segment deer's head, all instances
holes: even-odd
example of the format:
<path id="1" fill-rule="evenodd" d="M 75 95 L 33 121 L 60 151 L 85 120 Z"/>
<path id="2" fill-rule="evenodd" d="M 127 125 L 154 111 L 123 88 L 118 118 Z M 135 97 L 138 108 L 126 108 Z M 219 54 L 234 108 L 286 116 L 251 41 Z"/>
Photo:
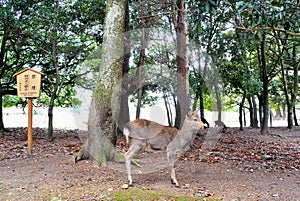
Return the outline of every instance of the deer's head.
<path id="1" fill-rule="evenodd" d="M 197 111 L 191 112 L 188 113 L 185 119 L 185 122 L 183 122 L 189 125 L 187 126 L 194 128 L 195 130 L 204 129 L 204 125 L 202 121 L 201 120 L 198 109 Z"/>

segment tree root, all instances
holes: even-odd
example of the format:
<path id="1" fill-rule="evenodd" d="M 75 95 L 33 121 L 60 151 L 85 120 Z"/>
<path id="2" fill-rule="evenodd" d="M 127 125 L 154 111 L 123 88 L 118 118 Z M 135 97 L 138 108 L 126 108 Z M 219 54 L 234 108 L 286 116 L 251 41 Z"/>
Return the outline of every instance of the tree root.
<path id="1" fill-rule="evenodd" d="M 79 152 L 73 154 L 71 159 L 74 165 L 76 165 L 78 161 L 87 159 L 89 158 L 86 154 L 86 152 L 84 148 L 81 148 L 79 151 Z M 124 155 L 121 154 L 117 152 L 115 152 L 114 155 L 113 161 L 120 163 L 125 163 L 125 159 Z M 143 166 L 139 164 L 139 160 L 135 159 L 132 159 L 132 163 L 138 167 L 142 168 Z M 106 161 L 105 158 L 104 160 Z M 101 165 L 100 163 L 99 165 Z"/>

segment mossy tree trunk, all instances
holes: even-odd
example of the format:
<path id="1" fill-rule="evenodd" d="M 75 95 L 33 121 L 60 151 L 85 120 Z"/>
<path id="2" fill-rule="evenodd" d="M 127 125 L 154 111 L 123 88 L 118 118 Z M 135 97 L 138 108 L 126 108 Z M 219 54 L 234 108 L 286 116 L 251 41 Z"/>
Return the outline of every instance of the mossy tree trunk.
<path id="1" fill-rule="evenodd" d="M 107 160 L 118 160 L 119 155 L 115 150 L 115 145 L 117 137 L 117 126 L 120 113 L 121 89 L 116 89 L 121 79 L 122 81 L 122 75 L 124 47 L 124 35 L 126 7 L 126 0 L 108 0 L 107 3 L 102 48 L 101 63 L 99 77 L 92 99 L 89 116 L 88 125 L 88 137 L 83 149 L 84 151 L 79 154 L 84 154 L 100 165 L 106 165 Z M 120 95 L 116 94 L 114 93 L 119 93 Z"/>

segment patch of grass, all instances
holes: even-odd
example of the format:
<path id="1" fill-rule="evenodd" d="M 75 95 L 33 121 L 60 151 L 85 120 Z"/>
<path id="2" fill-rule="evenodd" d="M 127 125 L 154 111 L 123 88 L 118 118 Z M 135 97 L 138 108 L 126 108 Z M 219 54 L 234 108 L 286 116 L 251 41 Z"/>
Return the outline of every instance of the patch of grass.
<path id="1" fill-rule="evenodd" d="M 61 198 L 50 195 L 45 195 L 47 196 L 42 196 L 39 198 L 44 199 L 48 199 L 52 201 L 58 201 L 67 200 L 67 198 L 63 197 L 61 197 Z"/>
<path id="2" fill-rule="evenodd" d="M 186 196 L 181 196 L 169 195 L 165 192 L 160 191 L 144 190 L 137 188 L 133 189 L 122 190 L 112 193 L 109 197 L 113 199 L 111 200 L 118 201 L 154 201 L 152 200 L 159 201 L 218 201 L 215 199 L 205 198 Z"/>

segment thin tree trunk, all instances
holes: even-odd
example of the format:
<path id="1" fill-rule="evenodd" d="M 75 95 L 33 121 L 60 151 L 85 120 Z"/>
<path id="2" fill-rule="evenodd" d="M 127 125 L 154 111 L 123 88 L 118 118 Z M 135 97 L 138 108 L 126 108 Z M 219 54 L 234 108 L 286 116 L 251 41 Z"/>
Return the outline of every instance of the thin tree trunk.
<path id="1" fill-rule="evenodd" d="M 52 141 L 53 139 L 53 114 L 54 100 L 51 99 L 48 107 L 48 141 Z"/>
<path id="2" fill-rule="evenodd" d="M 3 97 L 1 93 L 0 95 L 0 107 L 1 105 L 0 110 L 0 133 L 5 132 L 3 131 L 7 131 L 4 126 L 3 119 L 3 110 L 2 103 L 3 105 L 2 99 Z"/>
<path id="3" fill-rule="evenodd" d="M 246 91 L 244 91 L 242 99 L 239 106 L 239 116 L 240 130 L 243 130 L 243 109 L 246 96 Z"/>
<path id="4" fill-rule="evenodd" d="M 142 71 L 144 63 L 145 51 L 143 50 L 141 50 L 139 62 L 137 71 L 138 83 L 138 96 L 137 100 L 136 115 L 136 119 L 140 118 L 141 108 L 142 102 L 143 86 L 142 81 L 143 83 L 142 78 Z"/>
<path id="5" fill-rule="evenodd" d="M 195 111 L 197 107 L 197 104 L 199 99 L 200 89 L 199 88 L 201 87 L 199 87 L 196 92 L 195 95 L 193 102 L 193 108 L 192 106 L 193 111 Z"/>
<path id="6" fill-rule="evenodd" d="M 145 53 L 147 46 L 147 42 L 149 38 L 149 31 L 146 26 L 150 26 L 151 22 L 150 23 L 150 19 L 147 15 L 151 12 L 148 10 L 144 10 L 147 8 L 145 4 L 145 1 L 141 1 L 141 22 L 142 28 L 141 47 L 138 64 L 137 74 L 138 80 L 138 86 L 139 84 L 138 91 L 137 109 L 136 112 L 136 119 L 140 118 L 140 112 L 142 103 L 143 87 L 142 72 L 144 67 L 145 61 Z M 146 20 L 145 18 L 146 15 Z"/>
<path id="7" fill-rule="evenodd" d="M 169 126 L 173 126 L 172 123 L 172 114 L 169 106 L 168 99 L 168 98 L 165 92 L 163 92 L 163 96 L 165 108 L 167 113 L 168 123 Z"/>
<path id="8" fill-rule="evenodd" d="M 252 102 L 251 97 L 247 97 L 248 102 L 249 106 L 249 110 L 250 122 L 250 127 L 253 128 L 254 122 L 254 114 L 253 113 L 254 111 Z"/>
<path id="9" fill-rule="evenodd" d="M 263 134 L 268 133 L 268 129 L 269 113 L 269 105 L 268 95 L 269 91 L 268 86 L 269 82 L 268 78 L 267 65 L 266 60 L 265 43 L 265 39 L 266 33 L 262 33 L 261 46 L 261 69 L 262 75 L 263 89 L 261 103 L 262 103 L 263 115 L 262 123 L 261 128 L 261 133 Z"/>
<path id="10" fill-rule="evenodd" d="M 290 98 L 288 93 L 288 89 L 286 81 L 284 68 L 282 62 L 280 62 L 281 70 L 281 76 L 285 98 L 287 105 L 287 118 L 288 128 L 292 128 L 293 126 L 293 120 L 292 116 L 293 114 L 292 109 L 293 109 L 291 105 Z"/>
<path id="11" fill-rule="evenodd" d="M 278 59 L 281 69 L 281 77 L 285 98 L 287 104 L 288 114 L 287 118 L 288 128 L 290 128 L 290 130 L 293 126 L 293 87 L 291 90 L 291 97 L 289 97 L 288 90 L 288 84 L 285 75 L 286 73 L 288 76 L 288 72 L 287 70 L 285 74 L 284 64 L 281 58 L 279 61 Z M 287 42 L 288 36 L 287 34 L 284 39 L 281 39 L 281 45 L 280 42 L 279 38 L 280 37 L 276 38 L 278 48 L 280 51 L 280 48 L 282 45 L 281 56 L 285 50 L 288 54 L 288 51 L 285 46 Z M 280 36 L 279 33 L 278 36 Z M 276 33 L 275 31 L 274 33 Z M 298 75 L 298 72 L 297 73 Z M 298 86 L 298 83 L 297 84 Z"/>
<path id="12" fill-rule="evenodd" d="M 245 128 L 247 124 L 246 117 L 246 112 L 244 107 L 243 109 L 243 114 L 244 124 Z"/>
<path id="13" fill-rule="evenodd" d="M 295 108 L 296 100 L 298 92 L 298 85 L 299 79 L 298 75 L 299 67 L 299 63 L 297 62 L 297 58 L 296 45 L 295 47 L 294 45 L 292 54 L 293 56 L 293 64 L 294 66 L 293 71 L 294 69 L 293 77 L 294 75 L 293 82 L 293 87 L 291 95 L 291 104 L 293 108 L 294 118 L 294 125 L 297 126 L 298 126 L 298 122 L 297 120 Z"/>
<path id="14" fill-rule="evenodd" d="M 270 127 L 273 127 L 273 116 L 271 108 L 269 111 L 271 112 L 269 112 L 270 116 L 269 119 L 270 117 Z"/>
<path id="15" fill-rule="evenodd" d="M 252 97 L 253 111 L 253 128 L 258 128 L 258 120 L 257 115 L 258 111 L 257 110 L 257 106 L 255 98 L 255 96 Z"/>
<path id="16" fill-rule="evenodd" d="M 203 74 L 203 78 L 201 75 L 201 69 L 200 65 L 199 65 L 198 70 L 198 77 L 200 84 L 198 88 L 197 89 L 196 94 L 194 99 L 193 110 L 195 111 L 197 108 L 198 99 L 199 101 L 200 113 L 201 121 L 207 125 L 208 128 L 210 126 L 207 120 L 205 119 L 204 106 L 203 90 L 204 86 L 204 78 L 206 75 L 206 69 L 208 64 L 207 57 L 205 57 L 205 62 Z M 201 60 L 199 60 L 199 64 L 202 62 L 201 61 Z"/>
<path id="17" fill-rule="evenodd" d="M 258 110 L 259 116 L 259 120 L 260 128 L 262 126 L 263 116 L 262 103 L 261 98 L 261 94 L 259 97 L 259 103 Z"/>
<path id="18" fill-rule="evenodd" d="M 287 119 L 286 118 L 286 105 L 283 101 L 282 106 L 283 116 L 283 120 Z"/>
<path id="19" fill-rule="evenodd" d="M 58 8 L 59 4 L 58 0 L 55 0 L 54 5 L 54 12 L 53 25 L 54 27 L 52 35 L 52 49 L 51 53 L 52 61 L 54 67 L 56 71 L 56 80 L 54 88 L 52 92 L 48 109 L 48 141 L 52 141 L 53 139 L 53 114 L 54 102 L 57 97 L 58 91 L 59 91 L 60 77 L 58 68 L 57 55 L 57 48 L 56 50 L 57 44 L 57 28 L 58 12 Z"/>
<path id="20" fill-rule="evenodd" d="M 221 122 L 222 120 L 222 104 L 220 90 L 218 84 L 219 83 L 215 83 L 215 90 L 217 105 L 218 118 L 218 122 Z"/>
<path id="21" fill-rule="evenodd" d="M 294 105 L 293 110 L 294 124 L 295 126 L 299 126 L 296 113 L 296 108 Z"/>

